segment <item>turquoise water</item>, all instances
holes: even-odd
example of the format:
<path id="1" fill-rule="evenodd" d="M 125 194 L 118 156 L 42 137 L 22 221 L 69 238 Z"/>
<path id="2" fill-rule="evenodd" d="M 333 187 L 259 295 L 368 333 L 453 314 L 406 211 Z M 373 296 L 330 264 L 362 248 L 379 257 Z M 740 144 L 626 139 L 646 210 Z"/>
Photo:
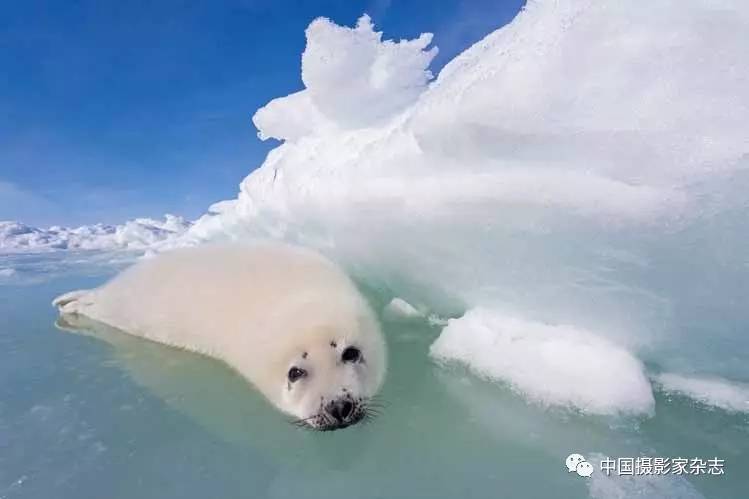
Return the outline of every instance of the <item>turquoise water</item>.
<path id="1" fill-rule="evenodd" d="M 390 369 L 382 395 L 388 406 L 374 422 L 335 432 L 319 433 L 295 428 L 228 368 L 213 360 L 154 344 L 103 328 L 82 335 L 55 328 L 56 314 L 48 302 L 60 292 L 99 284 L 124 263 L 91 256 L 17 257 L 10 263 L 20 271 L 0 284 L 0 455 L 0 498 L 259 498 L 377 498 L 499 498 L 672 497 L 743 498 L 749 489 L 749 416 L 708 408 L 685 398 L 656 393 L 656 414 L 653 418 L 622 419 L 591 417 L 530 404 L 504 386 L 484 381 L 456 367 L 436 365 L 426 354 L 439 329 L 420 322 L 384 322 L 390 353 Z M 619 457 L 647 456 L 725 458 L 724 476 L 605 478 L 598 469 L 590 479 L 567 473 L 563 460 L 574 451 L 594 459 L 597 454 Z M 377 310 L 392 297 L 375 289 L 367 293 Z"/>

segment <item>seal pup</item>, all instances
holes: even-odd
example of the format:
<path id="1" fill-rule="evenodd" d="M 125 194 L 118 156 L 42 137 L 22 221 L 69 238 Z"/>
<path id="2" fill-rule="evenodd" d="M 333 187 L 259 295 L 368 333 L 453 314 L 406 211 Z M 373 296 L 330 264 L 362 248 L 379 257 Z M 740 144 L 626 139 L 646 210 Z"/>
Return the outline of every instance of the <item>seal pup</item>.
<path id="1" fill-rule="evenodd" d="M 69 292 L 52 301 L 62 316 L 84 316 L 130 334 L 220 359 L 240 373 L 281 411 L 294 417 L 296 422 L 320 430 L 344 428 L 362 420 L 369 414 L 371 400 L 383 382 L 386 369 L 385 341 L 373 311 L 348 276 L 332 262 L 312 250 L 276 243 L 262 243 L 253 245 L 221 244 L 174 250 L 137 263 L 98 288 Z"/>

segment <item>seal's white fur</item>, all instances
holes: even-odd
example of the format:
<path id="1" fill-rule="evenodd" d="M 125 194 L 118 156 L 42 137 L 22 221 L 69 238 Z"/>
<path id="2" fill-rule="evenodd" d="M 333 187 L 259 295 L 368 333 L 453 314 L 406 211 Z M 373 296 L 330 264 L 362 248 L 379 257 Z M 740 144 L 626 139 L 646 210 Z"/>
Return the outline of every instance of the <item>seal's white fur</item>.
<path id="1" fill-rule="evenodd" d="M 382 382 L 386 367 L 384 340 L 372 311 L 349 278 L 334 264 L 318 254 L 302 248 L 269 243 L 257 245 L 210 245 L 173 251 L 139 262 L 101 287 L 92 290 L 68 292 L 53 301 L 62 314 L 79 314 L 144 338 L 202 353 L 222 360 L 237 370 L 281 410 L 320 426 L 325 426 L 324 408 L 328 402 L 344 397 L 359 403 L 374 395 Z M 362 359 L 358 362 L 342 362 L 341 353 L 348 345 L 361 349 Z M 293 383 L 288 382 L 287 374 L 292 365 L 307 370 L 308 376 Z"/>

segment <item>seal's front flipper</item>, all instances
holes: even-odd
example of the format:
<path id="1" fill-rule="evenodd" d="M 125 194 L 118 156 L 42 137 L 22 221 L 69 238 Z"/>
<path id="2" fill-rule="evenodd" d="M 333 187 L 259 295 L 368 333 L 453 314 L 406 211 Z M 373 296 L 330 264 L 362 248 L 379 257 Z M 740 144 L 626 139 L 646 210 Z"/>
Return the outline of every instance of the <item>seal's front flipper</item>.
<path id="1" fill-rule="evenodd" d="M 78 311 L 78 307 L 80 300 L 91 292 L 90 290 L 78 290 L 63 294 L 57 297 L 52 301 L 52 305 L 58 309 L 62 313 L 74 313 Z"/>

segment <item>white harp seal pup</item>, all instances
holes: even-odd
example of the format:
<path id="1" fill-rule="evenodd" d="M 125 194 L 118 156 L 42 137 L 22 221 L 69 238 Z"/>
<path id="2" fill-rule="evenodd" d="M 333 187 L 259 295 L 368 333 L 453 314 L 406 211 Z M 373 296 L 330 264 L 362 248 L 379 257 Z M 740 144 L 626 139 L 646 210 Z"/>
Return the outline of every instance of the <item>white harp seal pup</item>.
<path id="1" fill-rule="evenodd" d="M 349 277 L 335 264 L 312 250 L 276 243 L 262 243 L 251 245 L 208 245 L 171 251 L 137 263 L 97 289 L 68 292 L 52 301 L 62 316 L 78 314 L 148 340 L 182 348 L 222 360 L 241 374 L 281 411 L 293 417 L 295 422 L 321 430 L 332 430 L 347 427 L 367 417 L 386 370 L 386 345 L 375 314 Z"/>

